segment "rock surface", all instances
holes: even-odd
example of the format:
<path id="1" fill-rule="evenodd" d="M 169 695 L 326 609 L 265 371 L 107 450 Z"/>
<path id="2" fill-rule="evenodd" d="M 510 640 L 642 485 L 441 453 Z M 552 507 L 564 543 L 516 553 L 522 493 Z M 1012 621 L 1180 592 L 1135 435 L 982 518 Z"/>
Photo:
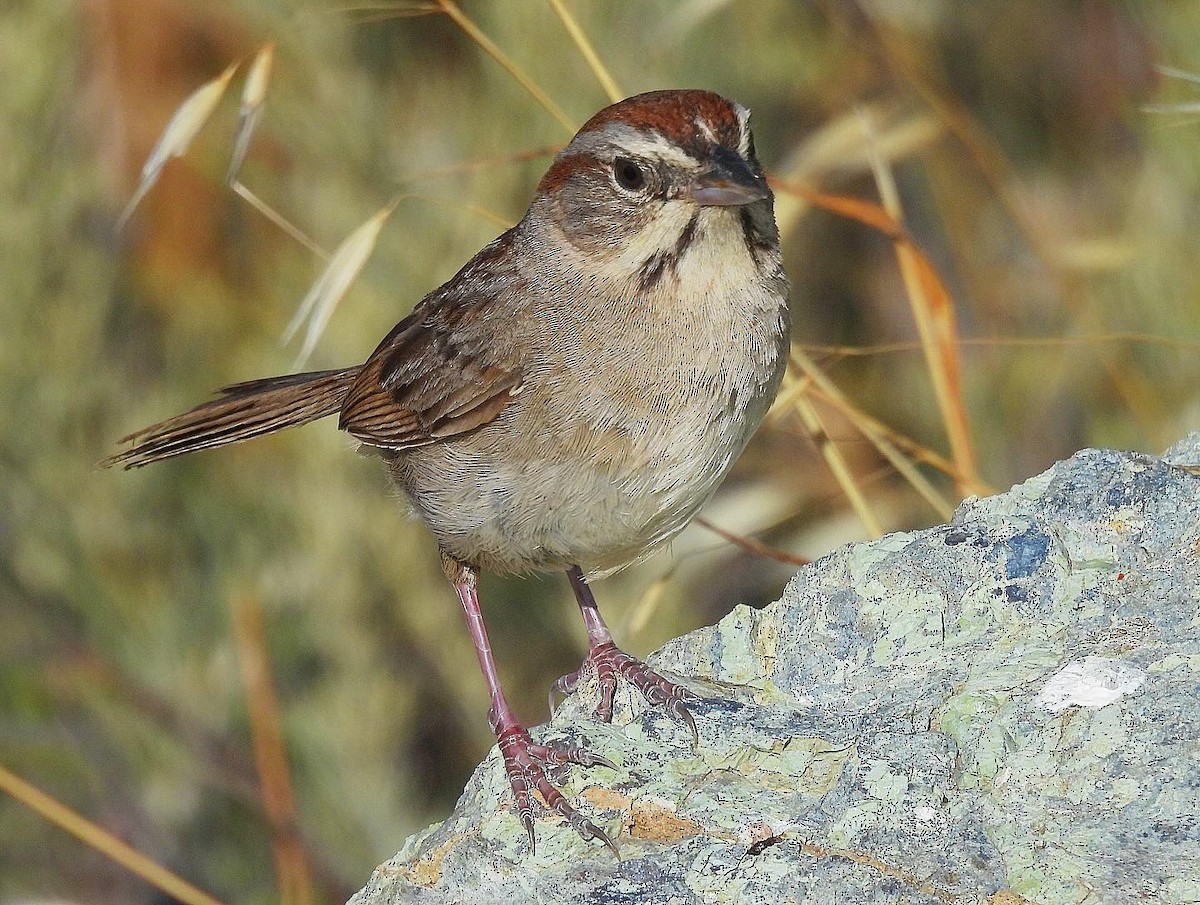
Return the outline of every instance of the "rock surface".
<path id="1" fill-rule="evenodd" d="M 573 739 L 612 759 L 620 768 L 575 769 L 562 790 L 618 842 L 622 861 L 550 818 L 539 821 L 536 857 L 509 805 L 507 784 L 495 750 L 476 772 L 451 818 L 412 837 L 352 901 L 354 905 L 473 903 L 839 903 L 1197 903 L 1200 892 L 1200 476 L 1181 466 L 1200 464 L 1200 435 L 1192 435 L 1161 459 L 1107 450 L 1086 450 L 1002 495 L 965 502 L 948 525 L 845 547 L 801 570 L 778 603 L 759 611 L 740 607 L 718 624 L 674 640 L 650 660 L 709 698 L 694 708 L 701 745 L 693 752 L 687 730 L 621 691 L 613 725 L 588 721 L 593 700 L 586 685 L 540 734 Z"/>

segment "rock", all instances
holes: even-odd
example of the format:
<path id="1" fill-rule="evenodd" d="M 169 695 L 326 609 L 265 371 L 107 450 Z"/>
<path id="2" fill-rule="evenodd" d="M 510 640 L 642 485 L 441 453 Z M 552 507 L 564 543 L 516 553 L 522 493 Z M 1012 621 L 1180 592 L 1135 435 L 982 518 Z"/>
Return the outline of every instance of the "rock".
<path id="1" fill-rule="evenodd" d="M 356 905 L 411 903 L 840 903 L 1200 903 L 1200 476 L 1181 465 L 1200 463 L 1200 433 L 1175 446 L 1164 458 L 1088 449 L 1004 494 L 964 502 L 950 524 L 845 547 L 801 570 L 779 602 L 759 611 L 740 606 L 718 624 L 676 639 L 651 658 L 654 665 L 682 676 L 708 700 L 694 707 L 701 745 L 692 752 L 688 730 L 621 691 L 613 725 L 590 722 L 591 689 L 580 690 L 539 733 L 583 743 L 621 766 L 575 769 L 563 788 L 621 847 L 622 861 L 549 817 L 539 821 L 537 854 L 531 857 L 494 749 L 473 777 L 451 818 L 412 837 L 352 901 Z"/>

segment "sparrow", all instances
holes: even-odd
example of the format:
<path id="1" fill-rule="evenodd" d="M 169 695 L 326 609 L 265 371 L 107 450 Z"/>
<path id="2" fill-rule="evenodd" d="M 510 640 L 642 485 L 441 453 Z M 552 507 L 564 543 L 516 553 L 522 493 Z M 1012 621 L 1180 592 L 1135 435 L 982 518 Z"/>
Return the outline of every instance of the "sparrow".
<path id="1" fill-rule="evenodd" d="M 477 574 L 566 571 L 586 627 L 589 650 L 579 670 L 555 682 L 552 692 L 573 693 L 583 676 L 594 672 L 600 694 L 595 716 L 610 721 L 617 681 L 624 680 L 699 736 L 688 704 L 693 694 L 616 646 L 587 581 L 638 560 L 679 534 L 716 489 L 769 409 L 786 368 L 789 339 L 788 289 L 769 187 L 756 157 L 747 108 L 706 90 L 662 90 L 629 97 L 594 114 L 551 162 L 523 219 L 487 245 L 445 284 L 426 295 L 359 366 L 251 380 L 227 387 L 213 400 L 124 438 L 129 446 L 101 464 L 130 468 L 259 436 L 337 414 L 339 428 L 376 453 L 438 542 L 443 568 L 461 603 L 491 702 L 489 717 L 513 794 L 513 805 L 535 851 L 534 795 L 584 837 L 617 848 L 609 835 L 575 808 L 549 779 L 567 764 L 615 766 L 601 756 L 571 745 L 535 743 L 503 694 L 478 597 Z"/>

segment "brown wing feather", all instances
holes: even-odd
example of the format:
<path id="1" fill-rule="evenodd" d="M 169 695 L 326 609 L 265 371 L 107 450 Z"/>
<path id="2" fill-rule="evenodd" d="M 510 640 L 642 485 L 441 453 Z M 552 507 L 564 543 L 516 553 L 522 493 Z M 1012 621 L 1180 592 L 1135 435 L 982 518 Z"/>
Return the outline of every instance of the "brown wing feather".
<path id="1" fill-rule="evenodd" d="M 495 327 L 504 309 L 502 296 L 517 289 L 501 271 L 512 236 L 507 233 L 481 251 L 454 279 L 429 296 L 383 340 L 364 366 L 342 405 L 339 426 L 365 444 L 395 450 L 428 444 L 475 429 L 498 416 L 520 389 L 521 364 Z"/>

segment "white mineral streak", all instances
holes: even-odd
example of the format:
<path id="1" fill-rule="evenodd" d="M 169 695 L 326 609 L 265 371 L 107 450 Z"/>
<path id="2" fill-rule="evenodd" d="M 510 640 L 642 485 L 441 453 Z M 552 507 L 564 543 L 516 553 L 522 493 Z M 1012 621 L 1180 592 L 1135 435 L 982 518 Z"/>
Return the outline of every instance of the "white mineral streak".
<path id="1" fill-rule="evenodd" d="M 1049 679 L 1036 698 L 1035 703 L 1053 712 L 1058 712 L 1072 706 L 1100 708 L 1112 703 L 1131 693 L 1141 686 L 1147 676 L 1144 671 L 1121 660 L 1097 656 L 1089 656 L 1068 664 Z"/>

